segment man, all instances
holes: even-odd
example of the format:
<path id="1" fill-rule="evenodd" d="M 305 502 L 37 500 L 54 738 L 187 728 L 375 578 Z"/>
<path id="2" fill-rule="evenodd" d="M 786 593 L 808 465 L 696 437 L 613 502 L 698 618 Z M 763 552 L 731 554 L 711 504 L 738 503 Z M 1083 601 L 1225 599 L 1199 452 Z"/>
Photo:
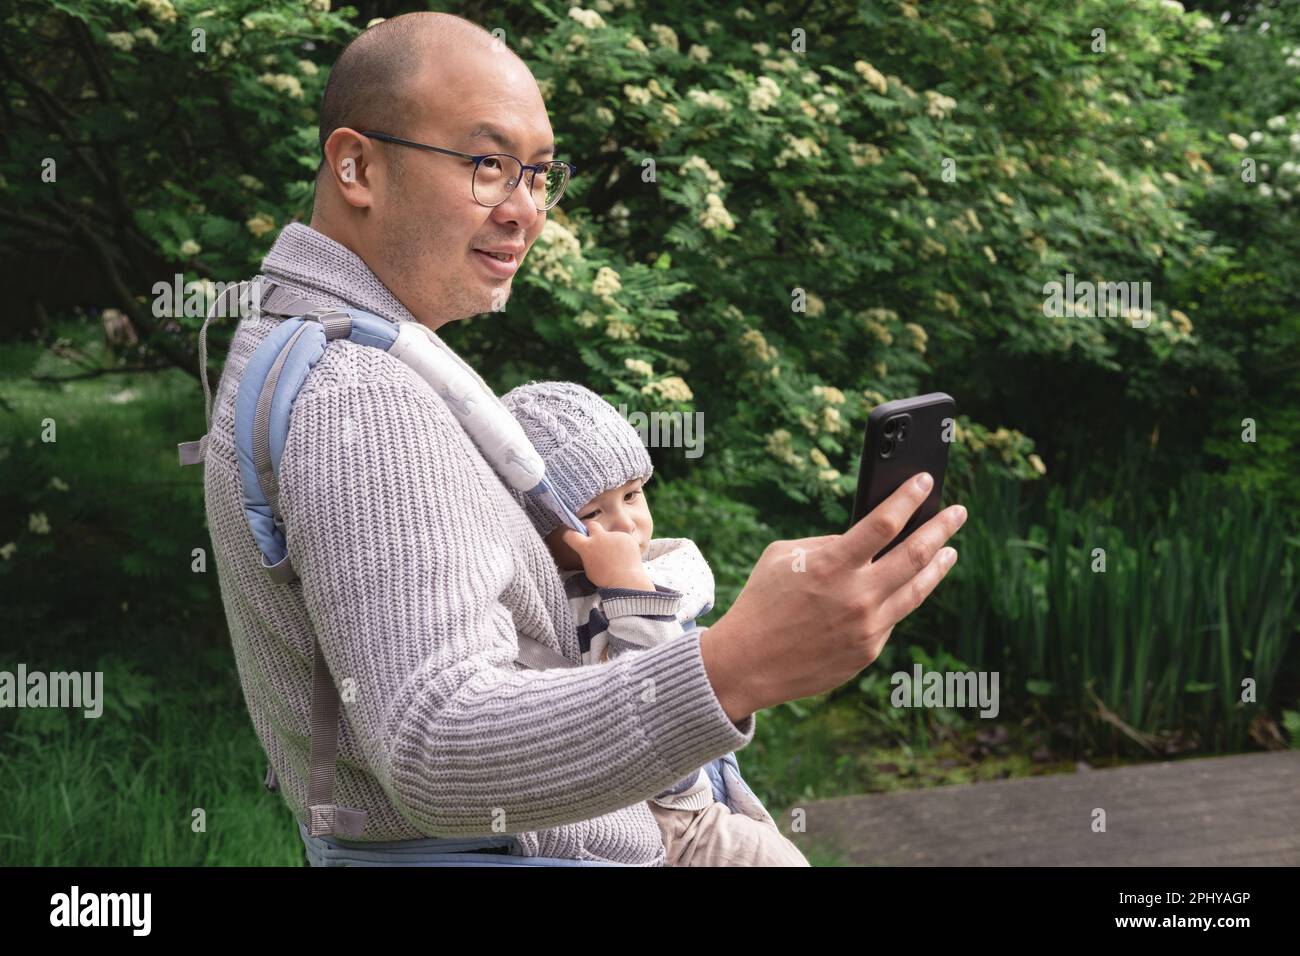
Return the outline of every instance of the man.
<path id="1" fill-rule="evenodd" d="M 965 520 L 962 508 L 947 509 L 876 565 L 868 559 L 896 534 L 927 492 L 910 484 L 849 533 L 771 544 L 733 608 L 712 627 L 597 668 L 526 670 L 513 664 L 522 635 L 579 661 L 576 632 L 554 560 L 528 519 L 441 399 L 402 363 L 379 350 L 339 340 L 330 344 L 298 394 L 281 466 L 280 500 L 289 555 L 300 580 L 287 586 L 270 583 L 244 517 L 232 431 L 234 398 L 250 354 L 277 323 L 259 314 L 239 324 L 218 392 L 206 458 L 205 491 L 223 599 L 249 711 L 291 810 L 306 821 L 313 633 L 343 698 L 334 800 L 368 815 L 363 840 L 388 842 L 509 832 L 517 855 L 654 866 L 664 863 L 664 848 L 646 800 L 714 759 L 751 741 L 757 709 L 831 689 L 876 659 L 895 622 L 922 602 L 956 557 L 943 543 Z M 311 226 L 288 225 L 262 264 L 264 275 L 320 305 L 363 308 L 391 321 L 419 321 L 431 329 L 498 307 L 542 226 L 563 169 L 522 170 L 555 159 L 552 129 L 537 84 L 523 63 L 479 27 L 445 14 L 419 13 L 390 19 L 362 33 L 341 55 L 327 86 L 320 118 L 323 156 Z M 456 154 L 511 153 L 479 164 Z"/>

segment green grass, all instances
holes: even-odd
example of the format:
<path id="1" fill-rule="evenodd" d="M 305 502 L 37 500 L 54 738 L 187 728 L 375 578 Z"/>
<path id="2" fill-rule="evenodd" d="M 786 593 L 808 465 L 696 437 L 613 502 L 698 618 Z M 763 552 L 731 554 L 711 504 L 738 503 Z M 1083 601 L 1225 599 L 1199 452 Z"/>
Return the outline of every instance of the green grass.
<path id="1" fill-rule="evenodd" d="M 246 713 L 231 654 L 177 632 L 135 635 L 132 661 L 111 653 L 88 655 L 85 647 L 51 647 L 39 640 L 15 650 L 30 670 L 104 670 L 104 714 L 88 719 L 79 711 L 51 708 L 0 711 L 0 787 L 7 812 L 0 826 L 0 865 L 301 865 L 304 856 L 293 818 L 281 798 L 261 787 L 265 759 Z"/>
<path id="2" fill-rule="evenodd" d="M 0 356 L 0 460 L 0 546 L 12 541 L 16 549 L 0 565 L 8 633 L 1 667 L 12 670 L 20 660 L 31 670 L 104 670 L 105 713 L 95 720 L 59 708 L 0 710 L 0 785 L 7 814 L 0 824 L 0 863 L 15 865 L 298 865 L 303 853 L 292 817 L 282 799 L 261 787 L 265 759 L 245 708 L 229 643 L 204 518 L 200 469 L 179 469 L 174 444 L 202 434 L 202 393 L 195 379 L 179 371 L 106 376 L 62 384 L 34 383 L 30 374 L 68 375 L 77 369 L 34 344 L 5 344 Z M 206 574 L 192 571 L 193 548 L 209 551 Z M 41 441 L 45 419 L 53 419 L 55 442 Z M 206 832 L 195 826 L 194 810 L 204 810 Z M 71 337 L 83 334 L 74 323 L 58 330 Z"/>
<path id="3" fill-rule="evenodd" d="M 200 469 L 178 467 L 175 443 L 199 437 L 203 430 L 202 394 L 195 379 L 179 371 L 117 375 L 58 384 L 34 383 L 30 374 L 68 375 L 77 369 L 34 344 L 7 344 L 0 351 L 0 431 L 0 545 L 13 544 L 11 558 L 0 561 L 0 587 L 23 599 L 12 603 L 18 629 L 50 625 L 132 631 L 143 622 L 193 627 L 199 610 L 208 613 L 220 606 L 214 569 L 200 575 L 191 571 L 193 548 L 210 549 L 204 518 Z M 77 334 L 76 325 L 67 324 L 67 334 Z"/>

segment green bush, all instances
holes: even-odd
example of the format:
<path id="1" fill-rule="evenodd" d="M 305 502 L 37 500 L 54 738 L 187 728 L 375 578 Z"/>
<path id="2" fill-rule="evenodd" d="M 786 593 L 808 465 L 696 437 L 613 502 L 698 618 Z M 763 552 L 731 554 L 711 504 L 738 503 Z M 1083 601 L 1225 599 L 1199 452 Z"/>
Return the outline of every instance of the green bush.
<path id="1" fill-rule="evenodd" d="M 1129 426 L 1148 429 L 1190 372 L 1223 365 L 1174 312 L 1194 307 L 1167 291 L 1225 254 L 1185 210 L 1234 155 L 1218 134 L 1200 135 L 1185 123 L 1182 97 L 1197 65 L 1211 64 L 1220 36 L 1208 19 L 1160 3 L 1111 0 L 1029 7 L 1007 2 L 860 3 L 851 17 L 835 5 L 720 9 L 707 18 L 680 1 L 644 10 L 627 0 L 598 0 L 594 10 L 515 0 L 482 15 L 530 63 L 545 93 L 561 151 L 582 169 L 526 262 L 508 310 L 447 330 L 448 338 L 501 389 L 542 374 L 576 379 L 635 409 L 704 412 L 713 451 L 696 467 L 661 454 L 667 477 L 712 471 L 739 501 L 788 509 L 793 521 L 841 527 L 849 514 L 862 420 L 873 403 L 939 386 L 955 396 L 964 415 L 954 477 L 982 467 L 1033 479 L 1045 469 L 1033 445 L 1081 428 L 1046 412 L 1055 382 L 1013 380 L 1028 366 L 1068 368 L 1092 400 L 1115 404 L 1138 382 L 1145 402 Z M 9 215 L 0 220 L 0 241 L 66 250 L 103 274 L 114 306 L 129 311 L 167 355 L 187 359 L 196 316 L 156 320 L 147 305 L 152 285 L 180 269 L 188 279 L 245 279 L 282 225 L 308 214 L 317 155 L 314 112 L 330 62 L 358 25 L 353 7 L 330 12 L 326 0 L 80 1 L 48 6 L 20 2 L 6 21 L 4 86 L 13 114 L 0 162 Z M 1067 272 L 1111 281 L 1153 281 L 1153 325 L 1138 331 L 1122 316 L 1045 317 L 1043 285 Z M 57 158 L 58 182 L 41 183 L 32 157 Z M 1102 52 L 1092 31 L 1101 23 L 1116 40 Z"/>

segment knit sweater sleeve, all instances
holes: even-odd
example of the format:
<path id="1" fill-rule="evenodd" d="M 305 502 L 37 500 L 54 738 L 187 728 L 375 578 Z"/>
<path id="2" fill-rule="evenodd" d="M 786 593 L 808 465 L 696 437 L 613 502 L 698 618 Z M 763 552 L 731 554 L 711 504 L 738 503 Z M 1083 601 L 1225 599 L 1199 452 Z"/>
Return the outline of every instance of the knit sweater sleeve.
<path id="1" fill-rule="evenodd" d="M 300 392 L 281 466 L 281 501 L 289 550 L 323 654 L 342 697 L 342 739 L 352 738 L 366 765 L 406 820 L 429 837 L 540 830 L 594 818 L 648 799 L 712 759 L 751 742 L 754 715 L 735 725 L 721 708 L 702 663 L 698 630 L 602 667 L 530 671 L 516 668 L 517 624 L 502 596 L 523 585 L 509 532 L 523 515 L 482 460 L 444 402 L 415 379 L 397 373 L 371 380 L 360 377 Z"/>
<path id="2" fill-rule="evenodd" d="M 629 652 L 640 652 L 668 641 L 683 638 L 682 626 L 676 616 L 682 601 L 682 592 L 657 584 L 654 591 L 629 588 L 608 587 L 599 589 L 602 611 L 607 620 L 607 659 L 612 661 Z M 654 797 L 655 802 L 665 806 L 677 806 L 688 809 L 700 809 L 712 802 L 712 792 L 702 771 L 697 769 Z"/>
<path id="3" fill-rule="evenodd" d="M 649 591 L 633 588 L 607 587 L 599 589 L 601 609 L 607 620 L 608 659 L 613 660 L 626 651 L 647 649 L 682 636 L 684 631 L 676 616 L 682 600 L 682 592 L 656 585 L 655 590 Z"/>

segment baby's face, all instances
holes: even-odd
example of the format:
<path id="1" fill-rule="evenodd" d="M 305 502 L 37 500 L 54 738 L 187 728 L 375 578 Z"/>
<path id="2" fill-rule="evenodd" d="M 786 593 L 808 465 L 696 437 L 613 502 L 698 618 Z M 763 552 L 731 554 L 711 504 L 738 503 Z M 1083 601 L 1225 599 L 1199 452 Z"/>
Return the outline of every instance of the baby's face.
<path id="1" fill-rule="evenodd" d="M 653 536 L 653 521 L 642 486 L 644 480 L 637 478 L 592 499 L 574 512 L 585 523 L 593 521 L 607 531 L 620 531 L 633 535 L 644 555 Z M 567 526 L 561 525 L 546 536 L 545 540 L 562 570 L 580 570 L 583 566 L 578 554 L 560 539 Z"/>

